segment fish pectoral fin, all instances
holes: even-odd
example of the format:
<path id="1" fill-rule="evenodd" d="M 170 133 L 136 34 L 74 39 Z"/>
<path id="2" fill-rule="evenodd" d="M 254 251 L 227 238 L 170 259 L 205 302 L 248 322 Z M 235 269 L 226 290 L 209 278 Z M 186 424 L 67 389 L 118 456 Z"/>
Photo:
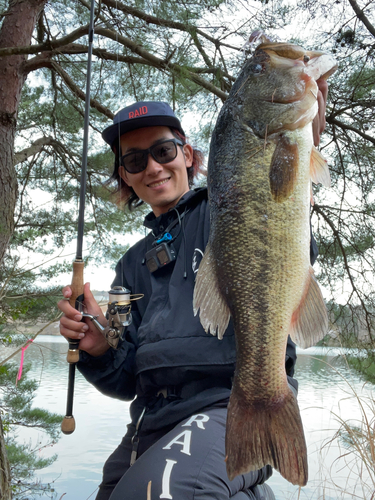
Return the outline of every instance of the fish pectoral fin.
<path id="1" fill-rule="evenodd" d="M 280 134 L 272 157 L 269 174 L 270 186 L 272 196 L 275 201 L 281 203 L 290 197 L 293 193 L 297 177 L 299 158 L 298 144 L 291 142 L 288 136 L 284 134 Z"/>
<path id="2" fill-rule="evenodd" d="M 315 278 L 314 271 L 310 265 L 309 273 L 306 282 L 304 294 L 298 307 L 294 312 L 292 316 L 291 327 L 289 333 L 293 341 L 299 346 L 303 348 L 307 348 L 314 345 L 328 333 L 328 316 L 326 306 L 319 286 Z"/>
<path id="3" fill-rule="evenodd" d="M 201 263 L 199 267 L 195 285 L 193 303 L 194 315 L 197 315 L 199 309 L 199 314 L 201 323 L 206 332 L 213 335 L 217 335 L 219 339 L 222 339 L 228 325 L 230 317 L 230 311 L 219 290 L 218 284 L 213 264 L 213 258 L 211 250 L 210 243 L 208 243 Z"/>
<path id="4" fill-rule="evenodd" d="M 318 150 L 313 146 L 311 154 L 310 163 L 310 173 L 312 181 L 316 184 L 321 184 L 326 187 L 330 187 L 331 185 L 330 172 L 329 174 L 328 164 L 326 160 Z"/>

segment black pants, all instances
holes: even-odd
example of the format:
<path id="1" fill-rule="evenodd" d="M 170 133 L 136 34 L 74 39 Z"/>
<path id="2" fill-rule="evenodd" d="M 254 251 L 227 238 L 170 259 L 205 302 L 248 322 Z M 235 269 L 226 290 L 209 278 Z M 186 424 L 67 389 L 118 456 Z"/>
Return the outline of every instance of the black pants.
<path id="1" fill-rule="evenodd" d="M 129 456 L 125 446 L 120 445 L 105 464 L 103 480 L 96 500 L 119 500 L 148 500 L 147 493 L 148 484 L 151 480 L 151 499 L 192 500 L 226 500 L 230 498 L 237 500 L 276 500 L 268 485 L 259 485 L 272 474 L 270 466 L 237 477 L 231 482 L 226 475 L 224 439 L 225 441 L 226 408 L 215 408 L 192 416 L 179 424 L 161 438 L 138 458 L 134 465 L 128 469 Z M 116 474 L 119 474 L 119 482 L 110 496 Z M 126 471 L 124 475 L 120 474 L 122 466 Z"/>

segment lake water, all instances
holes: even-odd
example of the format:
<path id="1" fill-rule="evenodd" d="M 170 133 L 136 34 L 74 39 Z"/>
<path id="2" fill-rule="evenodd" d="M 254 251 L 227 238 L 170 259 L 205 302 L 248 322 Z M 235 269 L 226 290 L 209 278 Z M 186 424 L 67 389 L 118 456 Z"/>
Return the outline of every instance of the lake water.
<path id="1" fill-rule="evenodd" d="M 328 500 L 370 499 L 375 490 L 373 470 L 370 476 L 362 466 L 362 461 L 356 459 L 334 436 L 339 426 L 338 418 L 358 424 L 362 419 L 361 403 L 353 396 L 356 392 L 365 408 L 368 418 L 374 418 L 374 414 L 370 407 L 373 400 L 374 385 L 363 383 L 358 375 L 346 365 L 344 349 L 312 348 L 307 350 L 298 350 L 296 376 L 300 385 L 298 399 L 304 426 L 309 456 L 309 483 L 299 492 L 299 488 L 290 484 L 275 472 L 269 483 L 273 489 L 277 500 L 301 499 Z M 104 461 L 117 446 L 125 432 L 129 419 L 128 404 L 104 396 L 86 382 L 77 370 L 75 389 L 74 410 L 76 429 L 72 435 L 63 435 L 57 444 L 39 450 L 42 457 L 58 454 L 57 460 L 49 467 L 39 472 L 38 477 L 44 482 L 53 482 L 57 499 L 72 500 L 94 499 L 101 476 L 101 472 Z M 34 405 L 65 415 L 68 368 L 66 361 L 67 344 L 61 337 L 45 336 L 37 338 L 25 353 L 25 361 L 33 364 L 29 375 L 40 382 Z M 23 431 L 19 437 L 37 441 L 41 436 Z"/>

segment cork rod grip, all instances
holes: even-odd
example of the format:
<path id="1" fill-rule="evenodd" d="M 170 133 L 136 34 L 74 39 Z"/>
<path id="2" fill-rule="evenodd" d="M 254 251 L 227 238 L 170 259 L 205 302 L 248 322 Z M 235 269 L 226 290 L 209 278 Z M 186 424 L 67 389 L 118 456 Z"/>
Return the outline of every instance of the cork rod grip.
<path id="1" fill-rule="evenodd" d="M 82 298 L 78 299 L 82 302 L 83 298 L 84 278 L 83 280 L 84 272 L 84 261 L 76 259 L 73 263 L 73 274 L 71 287 L 72 291 L 72 295 L 69 302 L 72 307 L 77 308 L 77 299 L 82 296 Z M 69 342 L 69 348 L 67 356 L 67 363 L 77 363 L 79 360 L 79 340 L 75 340 L 71 339 Z"/>
<path id="2" fill-rule="evenodd" d="M 75 260 L 73 263 L 73 274 L 71 287 L 72 295 L 69 301 L 72 307 L 76 307 L 76 299 L 81 295 L 83 295 L 84 280 L 83 276 L 84 268 L 84 262 L 81 260 Z"/>

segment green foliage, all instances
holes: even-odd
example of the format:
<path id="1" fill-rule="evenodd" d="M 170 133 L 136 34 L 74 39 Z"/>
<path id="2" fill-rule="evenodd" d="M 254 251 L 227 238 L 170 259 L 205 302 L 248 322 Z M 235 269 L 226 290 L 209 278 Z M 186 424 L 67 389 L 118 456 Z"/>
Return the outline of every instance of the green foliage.
<path id="1" fill-rule="evenodd" d="M 60 290 L 52 287 L 41 288 L 41 285 L 59 273 L 67 270 L 68 265 L 63 263 L 54 263 L 42 270 L 38 268 L 21 270 L 19 266 L 19 258 L 7 255 L 0 270 L 0 280 L 3 284 L 0 296 L 0 343 L 5 346 L 21 344 L 28 339 L 26 326 L 40 322 L 49 321 L 57 315 L 56 304 L 61 297 Z M 72 264 L 69 263 L 69 270 Z"/>
<path id="2" fill-rule="evenodd" d="M 61 415 L 51 413 L 43 409 L 32 407 L 34 395 L 37 385 L 36 381 L 27 379 L 27 373 L 31 367 L 24 366 L 21 380 L 15 385 L 18 368 L 12 365 L 0 366 L 0 411 L 2 418 L 6 446 L 11 472 L 11 481 L 14 500 L 37 498 L 44 494 L 52 498 L 54 494 L 53 487 L 49 484 L 42 484 L 35 477 L 36 471 L 49 466 L 56 459 L 56 455 L 49 458 L 40 458 L 40 452 L 41 448 L 52 445 L 58 440 L 60 432 Z M 36 444 L 21 442 L 16 433 L 19 428 L 29 428 L 36 429 L 44 434 L 47 438 L 47 442 L 43 444 L 39 436 Z"/>
<path id="3" fill-rule="evenodd" d="M 11 465 L 11 473 L 13 480 L 12 488 L 13 496 L 15 500 L 38 498 L 43 494 L 52 498 L 54 493 L 53 487 L 49 484 L 42 484 L 34 480 L 35 471 L 45 468 L 52 464 L 57 457 L 55 456 L 48 459 L 44 459 L 36 457 L 36 451 L 28 444 L 18 444 L 14 438 L 7 438 L 6 443 L 8 459 Z"/>
<path id="4" fill-rule="evenodd" d="M 364 347 L 362 346 L 363 351 L 363 355 L 359 357 L 359 356 L 352 355 L 348 356 L 348 363 L 362 375 L 364 379 L 374 384 L 375 384 L 375 355 L 373 347 L 374 343 L 368 345 L 367 343 Z M 358 345 L 356 342 L 356 348 Z"/>

